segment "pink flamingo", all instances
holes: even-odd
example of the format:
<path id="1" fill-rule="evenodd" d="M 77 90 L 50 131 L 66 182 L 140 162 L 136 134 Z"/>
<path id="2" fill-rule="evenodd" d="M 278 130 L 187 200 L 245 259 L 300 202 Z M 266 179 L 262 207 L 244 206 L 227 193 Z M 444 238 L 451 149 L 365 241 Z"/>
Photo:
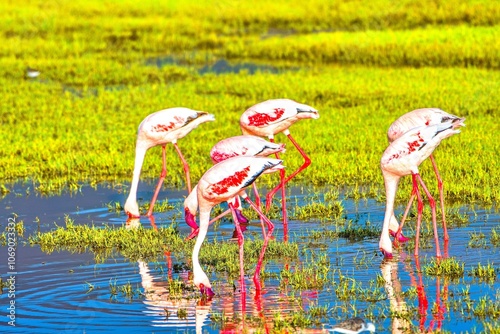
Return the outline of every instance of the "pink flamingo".
<path id="1" fill-rule="evenodd" d="M 281 188 L 282 198 L 282 210 L 285 242 L 287 238 L 286 194 L 285 189 L 285 184 L 311 164 L 311 160 L 290 134 L 289 127 L 300 119 L 318 119 L 319 115 L 318 111 L 312 107 L 304 104 L 301 104 L 289 99 L 272 99 L 257 104 L 247 109 L 240 117 L 240 126 L 243 134 L 249 134 L 263 137 L 267 136 L 271 142 L 274 142 L 274 136 L 279 133 L 283 132 L 297 149 L 304 159 L 304 164 L 291 174 L 285 180 L 285 171 L 281 169 L 280 174 L 281 183 L 266 195 L 266 210 L 269 211 L 274 194 Z M 279 159 L 279 153 L 275 156 Z"/>
<path id="2" fill-rule="evenodd" d="M 138 184 L 144 158 L 148 149 L 158 145 L 162 145 L 162 171 L 148 210 L 147 216 L 151 216 L 153 211 L 154 205 L 163 182 L 166 175 L 166 163 L 165 148 L 167 143 L 173 144 L 183 164 L 187 184 L 188 192 L 191 192 L 191 188 L 189 172 L 189 166 L 182 154 L 177 144 L 177 140 L 185 136 L 202 123 L 215 120 L 214 115 L 208 113 L 181 107 L 176 107 L 162 110 L 151 114 L 144 119 L 140 124 L 138 129 L 133 177 L 129 195 L 125 203 L 124 209 L 128 216 L 138 218 L 140 215 L 136 197 Z"/>
<path id="3" fill-rule="evenodd" d="M 193 283 L 199 288 L 201 293 L 210 297 L 214 295 L 210 282 L 199 262 L 199 251 L 207 233 L 212 208 L 219 203 L 226 202 L 236 196 L 240 196 L 248 202 L 267 224 L 268 228 L 261 251 L 253 279 L 258 290 L 260 287 L 260 272 L 264 255 L 274 228 L 273 224 L 258 208 L 255 203 L 248 198 L 243 188 L 250 186 L 262 173 L 270 173 L 283 169 L 282 160 L 263 157 L 236 156 L 223 161 L 210 168 L 201 178 L 186 199 L 184 205 L 188 209 L 184 212 L 188 216 L 195 216 L 199 208 L 200 214 L 200 224 L 199 231 L 192 255 L 193 269 Z M 233 213 L 233 218 L 238 234 L 241 290 L 244 291 L 243 245 L 244 239 L 231 203 L 229 205 Z"/>
<path id="4" fill-rule="evenodd" d="M 267 141 L 260 137 L 249 135 L 241 135 L 224 139 L 220 141 L 211 149 L 210 154 L 212 160 L 214 164 L 218 163 L 229 158 L 237 156 L 261 156 L 265 157 L 276 153 L 285 152 L 285 145 Z M 235 198 L 230 200 L 230 202 L 233 206 L 236 215 L 238 219 L 239 223 L 245 224 L 248 223 L 248 219 L 241 213 L 240 206 L 240 201 L 237 195 Z M 192 216 L 187 215 L 188 219 L 187 224 L 193 228 L 192 232 L 188 237 L 189 240 L 198 234 L 198 227 L 193 219 L 191 219 Z M 258 208 L 260 209 L 260 198 L 255 183 L 252 184 L 255 196 L 255 201 Z M 210 221 L 211 223 L 227 215 L 232 210 L 228 209 Z M 263 220 L 261 219 L 263 234 L 264 236 L 266 234 Z"/>
<path id="5" fill-rule="evenodd" d="M 418 166 L 427 158 L 440 143 L 444 139 L 460 132 L 458 128 L 465 126 L 464 122 L 465 118 L 449 119 L 442 123 L 426 126 L 417 127 L 407 132 L 391 143 L 385 151 L 381 159 L 381 168 L 384 179 L 386 194 L 386 208 L 384 220 L 379 246 L 382 252 L 386 258 L 392 258 L 392 245 L 389 235 L 389 229 L 391 218 L 394 213 L 394 205 L 395 197 L 399 181 L 402 176 L 408 175 L 412 174 L 413 186 L 413 193 L 417 196 L 418 202 L 417 228 L 416 232 L 415 249 L 415 255 L 418 255 L 419 235 L 423 204 L 418 187 L 419 182 L 428 198 L 432 211 L 432 218 L 434 230 L 434 237 L 436 245 L 436 256 L 441 257 L 437 233 L 435 202 L 419 174 Z M 399 233 L 402 228 L 403 222 L 399 227 Z"/>
<path id="6" fill-rule="evenodd" d="M 459 117 L 448 113 L 438 108 L 424 108 L 414 110 L 403 115 L 391 124 L 388 131 L 388 140 L 390 144 L 409 130 L 416 127 L 422 126 L 426 126 L 443 123 L 451 119 L 459 119 Z M 431 161 L 438 183 L 438 188 L 439 192 L 442 216 L 442 224 L 444 232 L 444 239 L 446 243 L 449 239 L 446 224 L 444 202 L 443 182 L 438 170 L 435 160 L 432 154 L 428 157 Z M 390 230 L 390 234 L 400 242 L 405 242 L 409 240 L 409 238 L 405 237 L 399 227 L 396 217 L 394 215 L 391 217 Z M 401 222 L 404 223 L 412 203 L 416 194 L 412 194 L 404 214 Z"/>

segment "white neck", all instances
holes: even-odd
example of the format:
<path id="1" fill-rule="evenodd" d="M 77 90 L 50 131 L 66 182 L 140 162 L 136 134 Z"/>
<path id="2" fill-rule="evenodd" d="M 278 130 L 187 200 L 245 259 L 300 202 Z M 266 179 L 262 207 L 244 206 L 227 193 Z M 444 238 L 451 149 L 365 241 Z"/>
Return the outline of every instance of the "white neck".
<path id="1" fill-rule="evenodd" d="M 211 210 L 204 210 L 200 209 L 200 223 L 199 230 L 195 245 L 193 249 L 192 258 L 193 266 L 194 282 L 198 284 L 198 280 L 202 280 L 206 275 L 201 266 L 199 262 L 199 253 L 203 242 L 207 234 L 209 223 Z"/>
<path id="2" fill-rule="evenodd" d="M 389 234 L 389 228 L 392 217 L 394 213 L 394 203 L 400 177 L 392 174 L 383 172 L 386 194 L 386 207 L 383 226 L 382 229 L 382 233 Z"/>
<path id="3" fill-rule="evenodd" d="M 139 180 L 144 159 L 146 152 L 148 148 L 145 148 L 141 146 L 137 146 L 136 149 L 134 167 L 133 176 L 130 189 L 129 195 L 126 202 L 131 204 L 136 202 L 137 192 Z"/>

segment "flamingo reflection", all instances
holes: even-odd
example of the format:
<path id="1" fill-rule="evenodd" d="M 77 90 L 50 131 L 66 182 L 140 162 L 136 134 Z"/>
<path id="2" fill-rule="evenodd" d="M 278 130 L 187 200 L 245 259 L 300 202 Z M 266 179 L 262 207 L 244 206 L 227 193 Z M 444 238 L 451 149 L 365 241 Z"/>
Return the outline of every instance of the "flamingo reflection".
<path id="1" fill-rule="evenodd" d="M 139 260 L 138 263 L 140 276 L 145 298 L 143 302 L 148 309 L 143 313 L 154 317 L 153 326 L 157 327 L 177 329 L 184 327 L 196 327 L 196 333 L 202 333 L 202 328 L 207 322 L 211 307 L 211 300 L 205 299 L 198 300 L 194 298 L 171 296 L 169 293 L 169 283 L 160 278 L 158 279 L 153 276 L 146 262 Z M 188 281 L 187 272 L 180 275 L 184 283 Z"/>
<path id="2" fill-rule="evenodd" d="M 186 327 L 195 327 L 197 333 L 202 333 L 203 325 L 207 322 L 211 307 L 211 301 L 203 298 L 200 300 L 193 298 L 177 296 L 171 296 L 169 292 L 169 285 L 172 280 L 172 263 L 170 251 L 164 250 L 166 260 L 168 269 L 168 282 L 161 277 L 154 277 L 147 263 L 142 260 L 138 260 L 139 273 L 141 277 L 141 284 L 144 290 L 144 303 L 148 309 L 143 313 L 155 317 L 152 326 L 175 329 Z M 139 218 L 129 218 L 126 222 L 126 228 L 132 229 L 137 228 L 141 225 Z M 180 276 L 183 282 L 189 285 L 189 272 L 181 272 Z M 153 216 L 149 217 L 152 228 L 157 231 L 158 229 Z"/>
<path id="3" fill-rule="evenodd" d="M 445 304 L 443 302 L 441 294 L 441 277 L 436 276 L 436 296 L 435 307 L 431 310 L 432 314 L 432 317 L 427 328 L 426 327 L 429 305 L 429 301 L 426 292 L 426 288 L 423 281 L 421 268 L 418 256 L 414 256 L 416 273 L 416 278 L 413 268 L 409 265 L 409 273 L 411 280 L 411 284 L 416 288 L 418 300 L 419 323 L 418 327 L 421 332 L 430 332 L 436 330 L 441 330 L 442 324 L 446 310 Z M 444 298 L 447 298 L 448 284 L 445 277 L 445 284 L 443 288 L 444 294 Z M 444 252 L 448 252 L 446 248 Z"/>
<path id="4" fill-rule="evenodd" d="M 398 277 L 398 263 L 391 260 L 384 260 L 381 265 L 381 271 L 384 282 L 385 289 L 389 299 L 392 323 L 392 334 L 406 333 L 410 328 L 411 324 L 405 315 L 408 315 L 408 311 L 406 303 L 403 297 L 401 284 Z"/>

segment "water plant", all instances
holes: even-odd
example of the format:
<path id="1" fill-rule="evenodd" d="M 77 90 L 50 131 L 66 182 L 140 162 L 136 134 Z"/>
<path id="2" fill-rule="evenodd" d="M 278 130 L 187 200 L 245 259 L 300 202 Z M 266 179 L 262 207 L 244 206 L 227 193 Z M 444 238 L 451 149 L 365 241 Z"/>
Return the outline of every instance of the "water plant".
<path id="1" fill-rule="evenodd" d="M 472 276 L 477 278 L 481 281 L 485 282 L 492 283 L 496 280 L 497 276 L 497 270 L 493 264 L 489 263 L 486 265 L 481 265 L 481 263 L 478 263 L 477 267 L 473 267 L 468 273 L 469 276 Z"/>

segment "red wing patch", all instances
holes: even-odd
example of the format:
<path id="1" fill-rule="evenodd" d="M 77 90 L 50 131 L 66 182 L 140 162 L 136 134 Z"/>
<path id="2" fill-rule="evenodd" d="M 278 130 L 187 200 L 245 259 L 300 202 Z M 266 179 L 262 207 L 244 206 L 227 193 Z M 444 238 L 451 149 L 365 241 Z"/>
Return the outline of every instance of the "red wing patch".
<path id="1" fill-rule="evenodd" d="M 250 166 L 247 167 L 231 175 L 216 183 L 211 185 L 210 188 L 212 194 L 221 195 L 228 192 L 229 187 L 234 187 L 241 186 L 243 181 L 248 175 L 250 170 Z"/>
<path id="2" fill-rule="evenodd" d="M 152 127 L 152 131 L 157 132 L 167 132 L 174 128 L 175 127 L 175 123 L 171 122 L 167 124 L 158 124 Z"/>
<path id="3" fill-rule="evenodd" d="M 283 115 L 285 111 L 284 108 L 274 108 L 274 113 L 268 113 L 270 114 L 262 113 L 257 113 L 253 115 L 248 117 L 249 125 L 258 127 L 266 125 L 277 120 Z"/>
<path id="4" fill-rule="evenodd" d="M 216 151 L 212 153 L 212 160 L 217 163 L 225 160 L 232 157 L 237 156 L 237 154 L 235 153 L 230 153 L 230 154 Z"/>
<path id="5" fill-rule="evenodd" d="M 418 133 L 417 134 L 418 138 L 419 139 L 412 142 L 408 142 L 408 150 L 410 153 L 414 151 L 419 147 L 421 142 L 424 142 L 424 139 L 420 136 L 420 132 Z"/>

